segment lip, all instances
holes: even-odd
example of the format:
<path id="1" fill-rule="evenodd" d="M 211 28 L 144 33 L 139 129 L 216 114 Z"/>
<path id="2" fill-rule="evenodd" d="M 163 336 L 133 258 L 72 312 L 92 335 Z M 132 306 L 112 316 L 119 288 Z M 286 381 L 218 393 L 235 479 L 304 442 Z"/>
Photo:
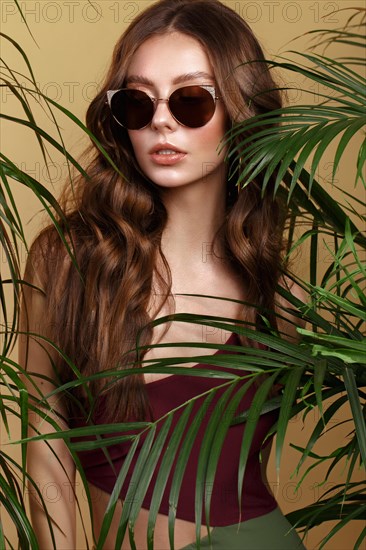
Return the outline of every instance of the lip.
<path id="1" fill-rule="evenodd" d="M 150 157 L 152 161 L 156 164 L 163 166 L 171 166 L 181 161 L 186 157 L 187 153 L 179 149 L 173 145 L 168 143 L 161 144 L 161 143 L 154 146 L 149 152 Z M 158 152 L 165 149 L 168 149 L 176 152 L 169 155 L 162 155 Z"/>
<path id="2" fill-rule="evenodd" d="M 168 149 L 172 150 L 178 152 L 176 153 L 186 154 L 186 152 L 181 150 L 175 146 L 169 143 L 160 143 L 156 145 L 149 151 L 149 154 L 153 154 L 156 153 L 161 150 Z"/>

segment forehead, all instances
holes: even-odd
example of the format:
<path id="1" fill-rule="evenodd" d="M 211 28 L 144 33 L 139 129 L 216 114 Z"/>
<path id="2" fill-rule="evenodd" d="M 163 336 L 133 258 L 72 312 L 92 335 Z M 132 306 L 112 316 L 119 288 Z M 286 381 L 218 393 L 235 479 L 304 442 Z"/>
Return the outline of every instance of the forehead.
<path id="1" fill-rule="evenodd" d="M 167 34 L 154 36 L 146 40 L 137 50 L 133 56 L 130 64 L 128 68 L 126 77 L 128 82 L 134 81 L 134 77 L 141 77 L 153 83 L 158 82 L 168 82 L 173 83 L 186 80 L 185 76 L 191 75 L 190 80 L 199 80 L 203 81 L 212 80 L 214 76 L 213 69 L 205 50 L 199 41 L 192 37 L 178 32 L 174 32 Z"/>

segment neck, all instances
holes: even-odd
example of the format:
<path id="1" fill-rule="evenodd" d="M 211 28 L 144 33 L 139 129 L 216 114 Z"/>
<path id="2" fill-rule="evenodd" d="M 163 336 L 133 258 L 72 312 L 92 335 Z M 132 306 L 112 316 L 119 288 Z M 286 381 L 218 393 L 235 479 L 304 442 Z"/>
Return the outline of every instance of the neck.
<path id="1" fill-rule="evenodd" d="M 213 243 L 216 232 L 223 223 L 225 215 L 226 188 L 222 183 L 215 186 L 194 185 L 187 187 L 164 189 L 162 195 L 163 201 L 168 213 L 168 220 L 162 236 L 162 249 L 169 263 L 173 258 L 175 264 L 182 262 L 192 264 L 198 261 L 205 262 L 213 260 Z M 222 251 L 215 248 L 215 253 L 221 255 Z"/>

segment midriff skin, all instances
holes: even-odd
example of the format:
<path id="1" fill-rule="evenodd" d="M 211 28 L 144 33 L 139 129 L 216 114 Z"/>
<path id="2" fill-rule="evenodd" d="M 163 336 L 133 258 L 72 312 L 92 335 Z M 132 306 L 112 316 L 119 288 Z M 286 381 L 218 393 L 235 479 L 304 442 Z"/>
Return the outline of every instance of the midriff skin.
<path id="1" fill-rule="evenodd" d="M 91 499 L 93 503 L 93 516 L 96 540 L 98 540 L 104 514 L 109 501 L 110 495 L 93 485 L 89 484 Z M 195 541 L 196 536 L 194 523 L 179 519 L 175 520 L 175 541 L 174 548 L 178 550 Z M 168 534 L 168 517 L 158 513 L 155 530 L 154 539 L 154 547 L 157 550 L 168 550 L 170 546 Z M 138 519 L 135 525 L 135 543 L 138 550 L 143 550 L 147 549 L 146 535 L 148 522 L 149 510 L 141 509 Z M 122 511 L 122 501 L 119 501 L 108 535 L 105 545 L 103 547 L 104 550 L 114 550 L 119 518 Z M 130 550 L 129 538 L 127 533 L 123 544 L 121 550 Z M 207 536 L 207 528 L 201 527 L 201 536 Z"/>

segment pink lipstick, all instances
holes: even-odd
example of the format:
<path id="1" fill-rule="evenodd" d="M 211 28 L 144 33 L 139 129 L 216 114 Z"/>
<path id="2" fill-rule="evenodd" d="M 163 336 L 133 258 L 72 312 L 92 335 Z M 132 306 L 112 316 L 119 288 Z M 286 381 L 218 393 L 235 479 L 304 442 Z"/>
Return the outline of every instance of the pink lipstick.
<path id="1" fill-rule="evenodd" d="M 158 144 L 152 148 L 149 152 L 150 157 L 154 163 L 165 166 L 170 166 L 175 164 L 179 162 L 185 158 L 187 154 L 186 152 L 180 150 L 176 147 L 168 143 Z"/>

